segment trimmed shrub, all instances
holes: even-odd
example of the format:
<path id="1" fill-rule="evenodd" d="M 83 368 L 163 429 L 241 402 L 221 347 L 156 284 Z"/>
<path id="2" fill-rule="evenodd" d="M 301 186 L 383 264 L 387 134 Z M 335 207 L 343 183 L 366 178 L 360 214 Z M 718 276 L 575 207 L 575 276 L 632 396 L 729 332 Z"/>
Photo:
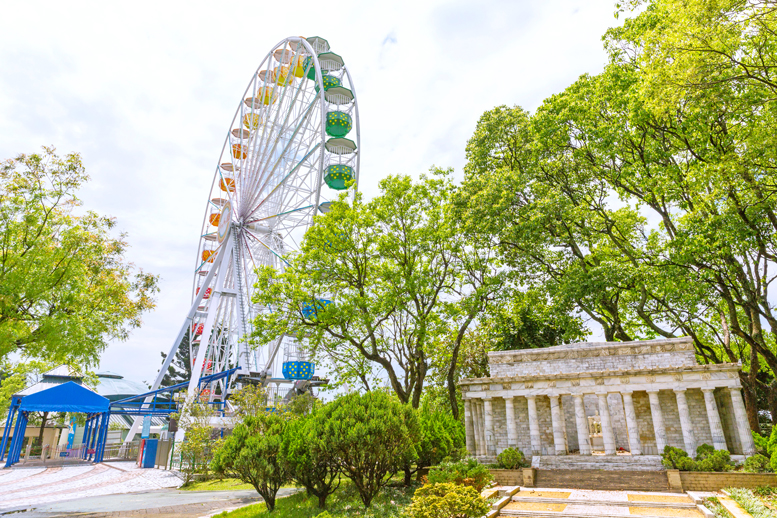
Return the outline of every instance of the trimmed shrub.
<path id="1" fill-rule="evenodd" d="M 514 470 L 523 467 L 527 467 L 528 464 L 525 459 L 523 452 L 515 448 L 510 447 L 502 451 L 497 457 L 498 465 L 500 468 Z"/>
<path id="2" fill-rule="evenodd" d="M 753 473 L 761 473 L 768 472 L 772 471 L 770 465 L 770 459 L 765 456 L 760 454 L 756 454 L 746 459 L 743 466 L 743 471 Z"/>
<path id="3" fill-rule="evenodd" d="M 321 447 L 319 442 L 320 432 L 316 426 L 321 424 L 310 416 L 306 416 L 290 421 L 287 425 L 283 435 L 282 450 L 282 456 L 294 481 L 306 488 L 307 493 L 318 498 L 318 507 L 324 510 L 328 496 L 335 492 L 340 484 L 340 469 L 333 457 L 330 449 Z"/>
<path id="4" fill-rule="evenodd" d="M 772 456 L 777 449 L 777 425 L 771 429 L 772 430 L 767 442 L 767 456 Z"/>
<path id="5" fill-rule="evenodd" d="M 702 444 L 697 449 L 697 457 L 695 460 L 689 457 L 686 452 L 679 448 L 672 447 L 667 445 L 662 456 L 662 463 L 665 468 L 670 469 L 678 469 L 682 471 L 700 471 L 719 472 L 730 471 L 733 467 L 730 457 L 730 453 L 726 450 L 716 450 L 711 446 L 707 444 Z"/>
<path id="6" fill-rule="evenodd" d="M 427 476 L 429 483 L 434 484 L 451 483 L 473 487 L 478 493 L 493 480 L 493 477 L 486 467 L 480 464 L 474 458 L 468 458 L 457 462 L 444 462 L 430 470 Z"/>
<path id="7" fill-rule="evenodd" d="M 211 466 L 215 472 L 237 478 L 252 485 L 263 498 L 268 511 L 272 512 L 275 506 L 276 495 L 281 486 L 290 481 L 290 472 L 281 455 L 282 437 L 287 421 L 277 414 L 266 413 L 247 417 L 234 428 L 233 432 L 215 453 Z"/>
<path id="8" fill-rule="evenodd" d="M 334 466 L 353 482 L 365 507 L 369 507 L 376 494 L 389 483 L 391 475 L 395 474 L 416 456 L 415 446 L 420 438 L 420 429 L 416 413 L 412 407 L 383 392 L 373 391 L 364 394 L 352 393 L 341 397 L 323 407 L 311 416 L 317 434 L 315 446 L 331 457 Z"/>
<path id="9" fill-rule="evenodd" d="M 473 487 L 463 486 L 453 483 L 438 483 L 434 484 L 428 484 L 416 490 L 411 504 L 405 514 L 407 518 L 478 518 L 485 515 L 490 509 L 488 504 L 482 496 Z"/>
<path id="10" fill-rule="evenodd" d="M 768 457 L 769 455 L 769 438 L 763 436 L 755 432 L 751 432 L 753 437 L 757 452 L 763 456 Z"/>
<path id="11" fill-rule="evenodd" d="M 686 459 L 691 460 L 685 451 L 682 449 L 666 445 L 662 454 L 662 465 L 668 469 L 676 469 L 685 470 L 680 465 L 685 463 Z"/>

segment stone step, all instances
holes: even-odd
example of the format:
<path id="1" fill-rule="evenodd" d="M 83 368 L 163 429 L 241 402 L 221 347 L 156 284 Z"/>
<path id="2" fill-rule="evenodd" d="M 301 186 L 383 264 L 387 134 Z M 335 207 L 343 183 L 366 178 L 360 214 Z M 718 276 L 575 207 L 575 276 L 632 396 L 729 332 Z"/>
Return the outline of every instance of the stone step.
<path id="1" fill-rule="evenodd" d="M 541 504 L 555 504 L 603 506 L 618 507 L 663 507 L 671 509 L 696 509 L 696 504 L 689 499 L 688 502 L 625 502 L 622 500 L 571 500 L 568 498 L 543 498 L 519 496 L 513 496 L 513 502 L 525 502 Z"/>
<path id="2" fill-rule="evenodd" d="M 637 456 L 623 455 L 614 455 L 610 456 L 598 455 L 565 455 L 561 456 L 541 456 L 532 458 L 532 466 L 541 469 L 549 469 L 558 470 L 563 469 L 578 470 L 582 469 L 616 471 L 661 471 L 665 469 L 661 463 L 661 457 L 657 455 L 641 455 Z"/>
<path id="3" fill-rule="evenodd" d="M 535 488 L 566 488 L 600 490 L 619 490 L 638 491 L 671 492 L 666 474 L 666 472 L 652 471 L 613 471 L 609 470 L 563 469 L 550 470 L 546 469 L 538 469 L 535 475 Z"/>
<path id="4" fill-rule="evenodd" d="M 598 512 L 593 508 L 590 513 L 579 512 L 575 513 L 544 511 L 519 510 L 509 509 L 505 507 L 499 511 L 499 516 L 512 516 L 532 518 L 556 518 L 560 516 L 564 518 L 591 518 L 591 516 L 595 516 L 599 518 L 623 518 L 630 515 L 616 514 L 603 514 Z M 640 518 L 667 518 L 666 516 L 650 515 L 640 515 Z M 699 511 L 699 517 L 703 518 L 703 514 Z"/>
<path id="5" fill-rule="evenodd" d="M 673 508 L 676 509 L 696 509 L 696 504 L 690 500 L 686 503 L 660 502 L 630 501 L 598 500 L 590 500 L 572 499 L 556 498 L 522 497 L 517 495 L 512 497 L 513 502 L 537 503 L 598 506 L 627 507 Z"/>

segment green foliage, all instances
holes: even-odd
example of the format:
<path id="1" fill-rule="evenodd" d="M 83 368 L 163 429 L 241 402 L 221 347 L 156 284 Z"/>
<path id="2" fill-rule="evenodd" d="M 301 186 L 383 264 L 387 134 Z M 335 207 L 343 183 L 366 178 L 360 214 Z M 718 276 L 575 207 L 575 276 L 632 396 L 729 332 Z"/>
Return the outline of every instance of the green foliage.
<path id="1" fill-rule="evenodd" d="M 740 488 L 727 488 L 726 490 L 734 501 L 738 504 L 754 518 L 773 518 L 774 514 L 750 489 Z"/>
<path id="2" fill-rule="evenodd" d="M 417 455 L 416 464 L 418 468 L 430 466 L 437 464 L 447 457 L 455 456 L 461 448 L 465 447 L 465 431 L 462 423 L 444 410 L 435 408 L 425 400 L 418 411 L 421 433 L 421 439 L 416 448 Z"/>
<path id="3" fill-rule="evenodd" d="M 254 416 L 248 416 L 234 428 L 233 432 L 215 452 L 211 466 L 215 472 L 239 479 L 244 482 L 251 484 L 262 497 L 269 511 L 274 510 L 277 490 L 290 480 L 290 473 L 282 455 L 282 439 L 287 423 L 283 417 L 273 413 L 265 413 Z"/>
<path id="4" fill-rule="evenodd" d="M 210 418 L 214 412 L 206 405 L 196 404 L 191 400 L 184 405 L 183 413 L 172 414 L 171 417 L 178 420 L 179 426 L 186 431 L 185 440 L 176 446 L 176 452 L 181 455 L 181 471 L 184 476 L 184 484 L 190 484 L 197 478 L 207 478 L 209 474 L 210 464 L 213 457 L 213 452 L 221 443 L 212 441 L 212 434 L 213 430 L 210 425 Z"/>
<path id="5" fill-rule="evenodd" d="M 746 459 L 743 466 L 743 471 L 753 473 L 758 473 L 771 472 L 770 459 L 765 456 L 760 454 L 756 454 Z"/>
<path id="6" fill-rule="evenodd" d="M 757 452 L 762 455 L 767 456 L 769 455 L 769 438 L 763 436 L 757 432 L 751 431 Z"/>
<path id="7" fill-rule="evenodd" d="M 418 419 L 413 408 L 382 392 L 373 391 L 363 394 L 353 393 L 343 396 L 328 404 L 312 415 L 313 427 L 317 433 L 315 446 L 332 459 L 332 465 L 353 482 L 365 507 L 369 507 L 373 498 L 389 481 L 390 477 L 416 457 L 415 447 L 421 435 Z"/>
<path id="8" fill-rule="evenodd" d="M 322 512 L 318 505 L 318 498 L 308 496 L 304 490 L 288 497 L 278 498 L 275 509 L 271 514 L 262 503 L 242 507 L 236 510 L 222 513 L 216 516 L 223 518 L 268 518 L 272 517 L 285 518 L 356 518 L 400 518 L 409 504 L 416 487 L 390 486 L 385 487 L 374 499 L 370 508 L 364 509 L 357 490 L 350 481 L 344 480 L 340 488 L 327 501 L 327 510 Z"/>
<path id="9" fill-rule="evenodd" d="M 777 452 L 777 426 L 774 426 L 768 439 L 767 446 L 767 452 L 769 456 L 773 455 L 776 450 Z"/>
<path id="10" fill-rule="evenodd" d="M 260 385 L 246 384 L 241 388 L 230 395 L 229 399 L 234 409 L 234 413 L 239 421 L 249 416 L 255 416 L 266 412 L 267 404 L 267 397 L 265 389 Z"/>
<path id="11" fill-rule="evenodd" d="M 497 457 L 497 461 L 500 468 L 513 470 L 523 467 L 528 467 L 528 464 L 522 451 L 518 449 L 510 447 L 502 451 Z"/>
<path id="12" fill-rule="evenodd" d="M 406 518 L 478 518 L 486 514 L 490 509 L 489 505 L 481 495 L 474 488 L 453 483 L 440 483 L 438 484 L 428 484 L 416 490 L 413 500 L 406 513 Z"/>
<path id="13" fill-rule="evenodd" d="M 431 468 L 427 476 L 428 481 L 432 484 L 451 483 L 473 487 L 478 493 L 492 481 L 493 477 L 486 467 L 479 463 L 474 458 L 467 458 L 459 461 L 443 462 L 439 465 Z"/>
<path id="14" fill-rule="evenodd" d="M 696 459 L 690 458 L 684 450 L 666 445 L 662 457 L 662 463 L 665 468 L 670 469 L 678 469 L 682 471 L 694 471 L 717 472 L 730 471 L 733 467 L 730 457 L 730 453 L 725 450 L 716 450 L 711 446 L 707 444 L 702 444 L 697 448 Z"/>
<path id="15" fill-rule="evenodd" d="M 154 307 L 153 295 L 157 290 L 157 277 L 137 270 L 123 258 L 127 245 L 124 233 L 115 239 L 110 235 L 116 224 L 113 219 L 90 211 L 75 215 L 80 203 L 75 193 L 88 178 L 78 154 L 70 154 L 60 159 L 53 148 L 44 148 L 43 154 L 21 155 L 0 164 L 0 311 L 0 362 L 5 363 L 12 354 L 23 358 L 88 367 L 97 363 L 100 354 L 112 339 L 127 339 L 129 329 L 140 326 L 142 313 Z"/>
<path id="16" fill-rule="evenodd" d="M 292 421 L 287 426 L 283 433 L 282 456 L 289 467 L 289 472 L 294 481 L 306 488 L 307 493 L 318 498 L 320 508 L 325 508 L 328 496 L 336 491 L 340 484 L 340 468 L 335 460 L 332 448 L 322 448 L 320 440 L 323 431 L 317 428 L 322 424 L 322 420 L 317 420 L 314 415 L 308 415 Z"/>
<path id="17" fill-rule="evenodd" d="M 456 198 L 464 228 L 490 236 L 517 284 L 538 292 L 549 306 L 586 315 L 601 326 L 607 341 L 690 335 L 703 363 L 742 362 L 748 394 L 760 389 L 774 397 L 775 388 L 767 385 L 777 370 L 775 296 L 770 292 L 776 274 L 767 267 L 777 256 L 777 202 L 773 164 L 777 159 L 772 130 L 777 124 L 777 44 L 777 12 L 770 3 L 735 0 L 646 0 L 627 3 L 633 9 L 620 27 L 609 30 L 604 39 L 610 62 L 598 76 L 584 75 L 563 91 L 546 99 L 533 115 L 518 107 L 499 106 L 483 114 L 467 147 L 466 178 Z M 751 397 L 747 402 L 751 428 L 757 429 L 757 413 Z"/>
<path id="18" fill-rule="evenodd" d="M 329 212 L 316 217 L 316 223 L 306 234 L 300 253 L 291 258 L 282 273 L 270 268 L 259 269 L 255 302 L 272 310 L 259 314 L 255 322 L 258 343 L 269 343 L 285 333 L 307 338 L 313 355 L 321 363 L 328 364 L 337 383 L 372 390 L 385 374 L 391 388 L 400 400 L 418 407 L 432 359 L 430 354 L 438 354 L 443 373 L 455 368 L 460 340 L 477 318 L 503 291 L 504 275 L 494 257 L 493 247 L 480 241 L 480 235 L 471 235 L 458 228 L 458 220 L 449 213 L 449 199 L 454 189 L 450 171 L 436 170 L 416 182 L 408 176 L 391 176 L 380 181 L 380 194 L 367 203 L 358 194 L 352 205 L 343 201 L 332 204 Z M 313 318 L 307 318 L 302 309 L 320 298 L 332 299 L 333 303 L 319 308 Z M 454 417 L 459 416 L 454 393 L 456 380 L 443 375 L 448 388 Z M 451 339 L 447 347 L 437 348 L 431 345 Z"/>

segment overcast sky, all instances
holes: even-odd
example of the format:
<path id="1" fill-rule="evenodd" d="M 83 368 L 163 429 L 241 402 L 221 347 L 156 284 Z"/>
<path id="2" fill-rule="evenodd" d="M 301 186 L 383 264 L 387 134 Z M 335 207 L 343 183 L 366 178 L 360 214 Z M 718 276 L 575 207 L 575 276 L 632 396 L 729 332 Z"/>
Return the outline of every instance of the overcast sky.
<path id="1" fill-rule="evenodd" d="M 433 165 L 463 169 L 465 145 L 481 113 L 503 103 L 535 110 L 543 99 L 564 89 L 581 74 L 601 72 L 606 59 L 600 38 L 606 29 L 616 24 L 612 0 L 403 1 L 249 2 L 136 1 L 132 2 L 41 2 L 26 0 L 2 5 L 3 28 L 0 32 L 0 155 L 2 159 L 39 150 L 41 145 L 55 145 L 59 153 L 80 152 L 92 180 L 80 193 L 86 208 L 116 217 L 119 229 L 129 234 L 129 261 L 162 277 L 158 305 L 126 342 L 112 344 L 103 356 L 100 369 L 115 371 L 131 379 L 152 381 L 161 362 L 159 351 L 168 350 L 189 307 L 194 258 L 205 204 L 225 134 L 250 77 L 268 50 L 284 37 L 322 35 L 348 65 L 359 101 L 361 122 L 361 191 L 374 194 L 379 180 L 389 174 L 420 174 Z"/>

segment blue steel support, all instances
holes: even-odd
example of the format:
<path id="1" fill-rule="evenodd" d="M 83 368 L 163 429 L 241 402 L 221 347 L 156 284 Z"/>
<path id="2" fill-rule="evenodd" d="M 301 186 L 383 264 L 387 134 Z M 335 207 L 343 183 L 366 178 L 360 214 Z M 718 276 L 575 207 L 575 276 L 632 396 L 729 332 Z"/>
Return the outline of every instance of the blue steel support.
<path id="1" fill-rule="evenodd" d="M 92 427 L 90 440 L 87 449 L 87 456 L 88 460 L 92 460 L 92 453 L 89 453 L 89 451 L 94 449 L 97 435 L 100 425 L 100 418 L 101 414 L 95 414 L 92 420 Z"/>
<path id="2" fill-rule="evenodd" d="M 3 436 L 0 445 L 0 462 L 5 458 L 5 450 L 8 445 L 8 441 L 14 419 L 20 403 L 21 398 L 13 398 L 12 403 L 9 409 L 8 417 L 5 424 Z"/>
<path id="3" fill-rule="evenodd" d="M 11 442 L 5 467 L 9 467 L 13 464 L 13 460 L 14 454 L 17 444 L 19 437 L 19 432 L 18 432 L 22 418 L 21 412 L 17 419 L 15 424 L 13 436 Z"/>
<path id="4" fill-rule="evenodd" d="M 95 458 L 95 462 L 99 463 L 103 461 L 104 454 L 104 450 L 106 445 L 107 438 L 107 434 L 110 418 L 110 412 L 104 413 L 104 420 L 98 445 Z"/>
<path id="5" fill-rule="evenodd" d="M 6 466 L 9 466 L 14 463 L 19 462 L 21 451 L 23 446 L 27 420 L 27 412 L 20 412 L 17 423 L 12 444 L 12 455 L 9 451 L 9 461 Z"/>
<path id="6" fill-rule="evenodd" d="M 84 434 L 82 440 L 82 450 L 80 453 L 80 458 L 85 460 L 87 453 L 91 430 L 91 421 L 92 417 L 91 414 L 87 414 L 85 425 Z"/>

